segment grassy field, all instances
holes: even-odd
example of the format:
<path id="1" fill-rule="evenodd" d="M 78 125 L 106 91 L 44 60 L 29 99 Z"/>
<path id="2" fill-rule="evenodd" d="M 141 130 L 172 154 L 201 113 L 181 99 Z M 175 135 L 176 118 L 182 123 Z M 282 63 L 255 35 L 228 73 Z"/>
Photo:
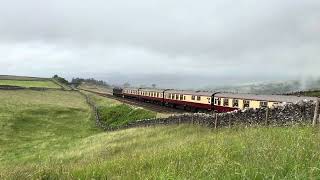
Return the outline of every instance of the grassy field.
<path id="1" fill-rule="evenodd" d="M 88 83 L 84 82 L 79 86 L 79 88 L 88 90 L 97 92 L 104 93 L 112 94 L 112 90 L 113 92 L 112 88 L 107 87 L 105 86 Z"/>
<path id="2" fill-rule="evenodd" d="M 95 125 L 91 118 L 92 114 L 83 97 L 79 94 L 75 92 L 51 91 L 47 91 L 41 92 L 28 90 L 16 91 L 5 91 L 1 90 L 0 93 L 0 166 L 0 178 L 9 176 L 10 171 L 16 171 L 20 172 L 34 165 L 39 165 L 43 162 L 50 161 L 50 159 L 55 159 L 57 154 L 71 147 L 73 142 L 88 137 L 101 131 L 95 127 Z"/>
<path id="3" fill-rule="evenodd" d="M 50 78 L 46 78 L 34 77 L 22 76 L 6 75 L 0 75 L 0 79 L 3 80 L 32 80 L 39 81 L 46 80 L 50 80 Z"/>
<path id="4" fill-rule="evenodd" d="M 0 179 L 317 179 L 320 175 L 320 130 L 309 127 L 279 127 L 239 128 L 213 130 L 207 128 L 189 125 L 137 128 L 113 132 L 103 132 L 95 127 L 90 110 L 82 96 L 76 92 L 56 91 L 47 91 L 41 92 L 26 90 L 19 91 L 0 91 Z M 112 100 L 103 100 L 99 98 L 95 100 L 101 105 L 112 107 L 117 107 L 119 102 Z"/>
<path id="5" fill-rule="evenodd" d="M 36 81 L 20 80 L 0 80 L 0 85 L 18 86 L 25 87 L 29 87 L 52 88 L 60 88 L 59 86 L 51 81 L 48 80 L 44 81 Z"/>

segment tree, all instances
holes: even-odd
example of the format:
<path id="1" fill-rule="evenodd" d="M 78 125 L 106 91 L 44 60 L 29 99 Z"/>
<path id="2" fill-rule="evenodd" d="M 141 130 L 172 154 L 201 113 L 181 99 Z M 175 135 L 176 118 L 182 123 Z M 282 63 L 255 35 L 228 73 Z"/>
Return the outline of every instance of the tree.
<path id="1" fill-rule="evenodd" d="M 54 79 L 59 82 L 65 84 L 69 84 L 69 82 L 65 79 L 61 77 L 57 76 L 59 75 L 54 75 L 53 78 Z"/>
<path id="2" fill-rule="evenodd" d="M 75 86 L 79 86 L 82 82 L 84 82 L 95 85 L 99 85 L 109 87 L 111 86 L 106 82 L 102 80 L 97 80 L 93 78 L 86 79 L 80 78 L 72 78 L 72 79 L 71 83 L 75 85 Z"/>

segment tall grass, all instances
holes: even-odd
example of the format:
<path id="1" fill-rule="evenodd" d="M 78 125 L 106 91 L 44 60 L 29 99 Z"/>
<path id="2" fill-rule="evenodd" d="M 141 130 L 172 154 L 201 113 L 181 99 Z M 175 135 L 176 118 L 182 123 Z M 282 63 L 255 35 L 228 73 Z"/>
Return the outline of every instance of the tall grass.
<path id="1" fill-rule="evenodd" d="M 3 176 L 18 178 L 28 175 L 33 178 L 82 179 L 115 179 L 119 178 L 124 179 L 273 179 L 297 179 L 316 178 L 320 176 L 319 132 L 307 127 L 275 128 L 225 129 L 216 131 L 201 127 L 182 125 L 178 126 L 131 129 L 109 133 L 100 133 L 71 143 L 72 145 L 66 150 L 56 153 L 54 157 L 45 159 L 40 163 L 31 163 L 21 166 L 12 167 L 3 172 Z"/>

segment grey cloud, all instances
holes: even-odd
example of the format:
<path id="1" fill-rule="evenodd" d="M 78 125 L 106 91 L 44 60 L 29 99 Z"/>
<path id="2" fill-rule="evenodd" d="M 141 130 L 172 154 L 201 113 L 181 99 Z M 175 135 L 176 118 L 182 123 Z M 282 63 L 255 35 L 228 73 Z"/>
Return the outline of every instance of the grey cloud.
<path id="1" fill-rule="evenodd" d="M 24 1 L 13 0 L 3 2 L 0 8 L 0 56 L 1 72 L 14 74 L 23 73 L 34 75 L 44 75 L 48 76 L 55 72 L 69 76 L 88 75 L 104 78 L 116 82 L 118 75 L 122 77 L 120 81 L 125 81 L 125 77 L 137 84 L 154 81 L 163 84 L 171 85 L 166 81 L 170 76 L 173 82 L 178 81 L 177 86 L 187 86 L 188 80 L 202 84 L 206 84 L 212 80 L 231 83 L 238 81 L 244 82 L 256 80 L 283 79 L 290 79 L 302 76 L 320 76 L 320 72 L 315 68 L 320 65 L 319 59 L 320 29 L 320 1 L 314 0 L 267 0 L 258 1 L 254 0 L 237 1 L 225 0 L 180 1 L 176 0 L 144 0 L 136 1 L 122 0 L 66 1 L 58 0 L 38 1 L 34 0 Z"/>

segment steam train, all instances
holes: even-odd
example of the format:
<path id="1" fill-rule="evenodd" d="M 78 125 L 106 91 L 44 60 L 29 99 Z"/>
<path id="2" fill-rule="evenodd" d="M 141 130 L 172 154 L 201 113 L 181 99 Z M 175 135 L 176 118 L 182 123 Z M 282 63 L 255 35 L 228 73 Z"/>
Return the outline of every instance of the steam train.
<path id="1" fill-rule="evenodd" d="M 219 113 L 224 112 L 228 112 L 236 110 L 242 110 L 248 108 L 270 108 L 282 105 L 288 103 L 297 103 L 300 101 L 315 101 L 315 98 L 309 97 L 305 97 L 282 95 L 263 95 L 251 94 L 229 93 L 198 91 L 173 90 L 171 89 L 157 89 L 135 88 L 113 88 L 113 95 L 124 98 L 133 99 L 141 101 L 153 103 L 161 105 L 175 108 L 180 107 L 186 110 L 197 112 L 214 111 Z"/>

